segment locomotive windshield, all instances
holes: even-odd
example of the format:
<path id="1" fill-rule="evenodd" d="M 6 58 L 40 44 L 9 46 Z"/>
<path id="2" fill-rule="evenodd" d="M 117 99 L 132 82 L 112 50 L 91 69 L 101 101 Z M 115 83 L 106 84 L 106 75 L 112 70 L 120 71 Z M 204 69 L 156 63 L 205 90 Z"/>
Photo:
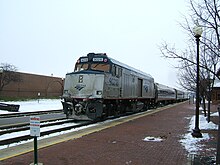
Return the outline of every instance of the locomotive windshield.
<path id="1" fill-rule="evenodd" d="M 108 61 L 106 57 L 105 58 L 101 57 L 95 57 L 90 60 L 86 57 L 87 58 L 82 57 L 84 58 L 80 58 L 77 62 L 75 66 L 75 72 L 86 70 L 92 70 L 96 71 L 109 72 L 111 67 L 110 68 L 110 63 L 108 63 Z"/>
<path id="2" fill-rule="evenodd" d="M 82 63 L 80 64 L 76 64 L 75 68 L 75 72 L 84 70 L 88 70 L 88 65 L 89 67 L 88 63 Z"/>
<path id="3" fill-rule="evenodd" d="M 108 64 L 98 63 L 95 63 L 91 64 L 91 70 L 95 70 L 100 71 L 108 72 L 110 68 L 110 65 Z"/>

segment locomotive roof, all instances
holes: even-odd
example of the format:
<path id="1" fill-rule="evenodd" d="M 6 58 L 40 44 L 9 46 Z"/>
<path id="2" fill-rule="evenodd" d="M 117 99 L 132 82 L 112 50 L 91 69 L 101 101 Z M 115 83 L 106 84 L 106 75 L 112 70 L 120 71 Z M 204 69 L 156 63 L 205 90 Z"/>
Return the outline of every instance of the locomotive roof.
<path id="1" fill-rule="evenodd" d="M 145 76 L 147 76 L 153 79 L 153 77 L 149 74 L 134 68 L 126 64 L 120 62 L 112 58 L 108 57 L 111 61 L 111 62 L 115 64 L 123 67 L 136 72 Z"/>
<path id="2" fill-rule="evenodd" d="M 176 90 L 173 88 L 159 83 L 155 83 L 159 88 L 169 90 L 167 89 L 172 90 Z"/>
<path id="3" fill-rule="evenodd" d="M 109 59 L 110 63 L 112 63 L 120 66 L 129 70 L 131 70 L 137 73 L 150 78 L 153 79 L 153 77 L 151 75 L 139 70 L 132 67 L 128 65 L 121 62 L 119 62 L 119 61 L 107 56 L 106 53 L 90 53 L 86 55 L 88 56 L 87 57 L 90 59 L 96 57 L 107 57 L 105 58 Z M 86 56 L 82 56 L 84 57 L 79 57 L 81 58 L 85 58 Z"/>

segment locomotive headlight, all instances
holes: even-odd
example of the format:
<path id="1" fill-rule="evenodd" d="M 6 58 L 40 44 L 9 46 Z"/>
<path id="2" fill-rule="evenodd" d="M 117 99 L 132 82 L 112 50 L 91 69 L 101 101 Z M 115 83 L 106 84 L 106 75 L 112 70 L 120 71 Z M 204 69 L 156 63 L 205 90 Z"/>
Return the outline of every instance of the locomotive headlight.
<path id="1" fill-rule="evenodd" d="M 68 94 L 68 90 L 64 90 L 64 94 Z"/>
<path id="2" fill-rule="evenodd" d="M 102 91 L 97 91 L 96 94 L 98 95 L 102 95 Z"/>

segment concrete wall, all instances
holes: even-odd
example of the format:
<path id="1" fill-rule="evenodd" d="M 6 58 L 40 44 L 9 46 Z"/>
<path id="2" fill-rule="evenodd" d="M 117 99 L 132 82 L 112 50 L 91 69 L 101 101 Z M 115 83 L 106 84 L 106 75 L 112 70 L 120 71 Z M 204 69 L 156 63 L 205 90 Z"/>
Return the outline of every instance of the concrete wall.
<path id="1" fill-rule="evenodd" d="M 12 82 L 8 85 L 4 87 L 2 91 L 0 93 L 0 97 L 2 98 L 6 97 L 19 98 L 34 98 L 38 97 L 39 94 L 41 98 L 42 97 L 57 97 L 62 95 L 63 89 L 63 85 L 64 83 L 62 78 L 48 76 L 38 75 L 26 73 L 16 72 L 20 77 L 21 81 L 19 82 Z M 0 74 L 4 74 L 5 73 L 0 73 Z"/>

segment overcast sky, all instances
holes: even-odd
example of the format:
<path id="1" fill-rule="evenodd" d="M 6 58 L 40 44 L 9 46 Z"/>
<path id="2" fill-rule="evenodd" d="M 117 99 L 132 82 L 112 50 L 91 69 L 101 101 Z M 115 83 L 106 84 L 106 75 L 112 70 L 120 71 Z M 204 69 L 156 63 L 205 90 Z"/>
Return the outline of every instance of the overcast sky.
<path id="1" fill-rule="evenodd" d="M 67 72 L 73 71 L 74 65 L 78 58 L 91 52 L 100 53 L 107 53 L 107 55 L 119 61 L 152 75 L 157 82 L 171 86 L 176 86 L 176 71 L 171 64 L 175 65 L 174 61 L 167 60 L 161 57 L 159 47 L 163 41 L 173 44 L 178 48 L 184 49 L 185 39 L 184 33 L 179 24 L 183 20 L 182 16 L 187 14 L 186 10 L 188 4 L 186 0 L 84 0 L 14 0 L 0 0 L 0 62 L 14 64 L 20 72 L 32 73 L 44 75 L 52 75 L 58 77 L 64 77 Z"/>

